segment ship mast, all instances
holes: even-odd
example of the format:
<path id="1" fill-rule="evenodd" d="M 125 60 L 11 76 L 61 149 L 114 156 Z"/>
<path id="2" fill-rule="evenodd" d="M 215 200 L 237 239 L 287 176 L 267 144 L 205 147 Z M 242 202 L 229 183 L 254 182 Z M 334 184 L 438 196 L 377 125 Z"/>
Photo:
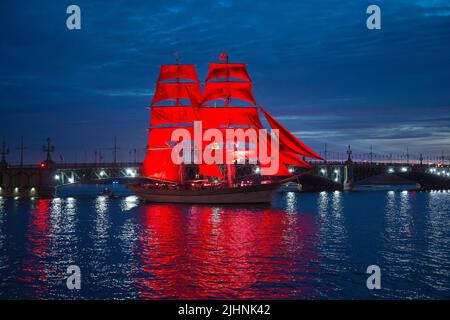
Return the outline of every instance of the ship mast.
<path id="1" fill-rule="evenodd" d="M 175 106 L 179 106 L 180 102 L 180 81 L 179 77 L 176 78 L 177 88 L 177 93 L 176 97 Z M 179 53 L 177 52 L 176 51 L 175 56 L 177 69 L 177 73 L 179 76 L 180 70 L 179 57 Z"/>
<path id="2" fill-rule="evenodd" d="M 228 85 L 230 81 L 230 72 L 228 67 L 226 69 L 226 81 Z M 230 94 L 225 98 L 226 107 L 229 107 L 231 102 L 231 98 Z M 225 53 L 225 64 L 228 66 L 229 64 L 229 57 L 227 53 Z"/>
<path id="3" fill-rule="evenodd" d="M 227 162 L 227 179 L 228 187 L 232 187 L 235 179 L 235 168 L 232 164 Z M 226 107 L 230 107 L 231 101 L 231 97 L 229 93 L 225 99 L 225 101 Z M 228 85 L 230 81 L 230 72 L 228 67 L 226 69 L 226 81 Z M 227 53 L 225 53 L 225 64 L 228 66 L 229 64 L 229 57 Z M 232 151 L 234 152 L 234 144 L 233 147 Z M 226 145 L 226 149 L 230 146 Z"/>
<path id="4" fill-rule="evenodd" d="M 210 64 L 205 83 L 205 88 L 203 96 L 203 103 L 205 113 L 209 107 L 205 104 L 212 101 L 220 100 L 224 101 L 224 106 L 216 109 L 215 116 L 218 118 L 223 117 L 221 121 L 216 121 L 216 126 L 225 129 L 233 126 L 246 125 L 253 126 L 260 120 L 256 120 L 257 116 L 249 116 L 255 109 L 256 102 L 252 93 L 252 84 L 245 65 L 241 63 L 230 63 L 229 57 L 226 53 L 222 53 L 219 57 L 220 62 Z M 227 141 L 223 149 L 229 159 L 232 154 L 232 161 L 225 164 L 224 173 L 225 178 L 221 178 L 231 187 L 235 184 L 235 177 L 236 167 L 234 160 L 236 146 L 233 141 Z M 253 105 L 252 107 L 232 107 L 232 98 L 244 101 Z M 214 172 L 217 169 L 207 168 L 209 167 L 201 164 L 201 171 L 207 175 Z M 208 119 L 203 120 L 208 122 Z"/>
<path id="5" fill-rule="evenodd" d="M 179 166 L 178 175 L 178 179 L 180 183 L 180 184 L 184 184 L 184 180 L 185 166 L 182 162 Z M 176 97 L 175 106 L 180 106 L 180 79 L 178 75 L 176 79 L 177 89 L 177 93 Z M 180 67 L 179 52 L 176 52 L 175 55 L 177 70 L 177 75 L 181 74 L 180 73 Z M 184 156 L 184 150 L 183 152 L 183 158 Z"/>

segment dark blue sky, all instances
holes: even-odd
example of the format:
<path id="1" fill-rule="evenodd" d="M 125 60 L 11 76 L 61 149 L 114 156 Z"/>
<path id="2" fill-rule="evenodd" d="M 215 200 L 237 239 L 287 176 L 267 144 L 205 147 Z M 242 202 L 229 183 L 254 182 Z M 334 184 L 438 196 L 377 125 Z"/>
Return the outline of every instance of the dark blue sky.
<path id="1" fill-rule="evenodd" d="M 62 153 L 67 161 L 84 160 L 84 152 L 91 160 L 95 149 L 100 149 L 110 159 L 113 136 L 117 134 L 123 160 L 129 159 L 129 149 L 145 147 L 149 113 L 145 108 L 150 102 L 159 65 L 174 62 L 173 52 L 180 52 L 182 62 L 196 64 L 201 78 L 205 78 L 208 62 L 215 61 L 220 52 L 227 51 L 232 61 L 248 63 L 257 101 L 305 142 L 320 152 L 326 142 L 331 150 L 343 152 L 349 143 L 358 152 L 367 152 L 372 143 L 375 153 L 404 153 L 408 146 L 411 153 L 427 152 L 441 155 L 441 149 L 450 155 L 450 2 L 425 0 L 357 1 L 175 1 L 87 1 L 0 1 L 1 50 L 0 55 L 0 139 L 7 142 L 11 150 L 10 160 L 17 162 L 20 136 L 24 135 L 28 163 L 42 158 L 41 146 L 47 136 L 52 136 L 56 146 L 56 156 Z M 382 12 L 382 30 L 369 31 L 366 27 L 366 7 L 371 4 L 379 4 Z M 66 28 L 66 7 L 71 4 L 80 5 L 82 13 L 82 30 L 70 31 Z"/>

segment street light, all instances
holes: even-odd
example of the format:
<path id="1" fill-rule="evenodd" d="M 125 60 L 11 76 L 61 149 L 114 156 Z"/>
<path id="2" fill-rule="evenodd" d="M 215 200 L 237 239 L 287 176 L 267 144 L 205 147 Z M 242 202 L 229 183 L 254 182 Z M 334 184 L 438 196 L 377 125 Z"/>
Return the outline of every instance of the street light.
<path id="1" fill-rule="evenodd" d="M 129 176 L 134 177 L 136 175 L 135 171 L 131 170 L 133 169 L 128 168 L 127 170 L 126 168 L 126 174 Z"/>

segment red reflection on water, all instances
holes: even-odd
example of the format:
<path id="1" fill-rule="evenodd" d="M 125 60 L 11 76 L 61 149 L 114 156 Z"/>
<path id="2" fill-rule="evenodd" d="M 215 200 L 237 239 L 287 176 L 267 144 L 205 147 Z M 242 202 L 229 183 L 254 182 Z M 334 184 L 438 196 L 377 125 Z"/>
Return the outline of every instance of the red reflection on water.
<path id="1" fill-rule="evenodd" d="M 169 298 L 192 299 L 221 298 L 245 298 L 273 299 L 306 296 L 312 288 L 295 286 L 296 280 L 307 281 L 306 277 L 312 271 L 309 262 L 316 258 L 313 242 L 310 238 L 316 228 L 313 216 L 305 214 L 288 214 L 283 211 L 269 207 L 251 208 L 192 206 L 165 205 L 148 205 L 141 216 L 142 231 L 139 236 L 139 244 L 136 253 L 139 259 L 139 273 L 133 275 L 142 298 Z"/>
<path id="2" fill-rule="evenodd" d="M 21 262 L 20 271 L 21 277 L 16 280 L 20 283 L 21 282 L 28 284 L 32 284 L 35 292 L 30 298 L 34 299 L 44 295 L 47 287 L 48 271 L 44 262 L 48 252 L 50 238 L 49 237 L 50 226 L 49 219 L 51 204 L 51 200 L 45 199 L 37 199 L 35 206 L 31 212 L 28 227 L 26 247 L 27 257 Z"/>

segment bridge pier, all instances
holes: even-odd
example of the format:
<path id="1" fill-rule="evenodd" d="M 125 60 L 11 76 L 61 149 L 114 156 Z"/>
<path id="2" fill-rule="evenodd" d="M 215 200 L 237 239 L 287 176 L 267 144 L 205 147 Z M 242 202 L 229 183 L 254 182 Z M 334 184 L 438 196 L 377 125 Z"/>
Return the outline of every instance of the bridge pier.
<path id="1" fill-rule="evenodd" d="M 347 152 L 348 158 L 346 162 L 345 161 L 344 174 L 343 190 L 345 191 L 349 191 L 353 190 L 354 184 L 353 164 L 352 157 L 352 153 L 350 145 L 349 144 Z"/>
<path id="2" fill-rule="evenodd" d="M 54 197 L 56 185 L 53 177 L 57 168 L 56 163 L 51 160 L 50 154 L 54 149 L 49 138 L 47 140 L 47 146 L 44 146 L 44 151 L 47 152 L 47 159 L 39 164 L 39 166 L 24 166 L 22 158 L 20 166 L 10 166 L 6 160 L 6 156 L 9 152 L 4 143 L 1 151 L 2 157 L 0 164 L 0 196 L 5 197 L 27 197 L 31 198 L 36 197 Z"/>
<path id="3" fill-rule="evenodd" d="M 346 165 L 344 168 L 344 175 L 343 190 L 346 191 L 352 191 L 354 186 L 353 170 L 353 166 L 351 165 Z"/>
<path id="4" fill-rule="evenodd" d="M 56 182 L 54 178 L 56 171 L 56 165 L 53 163 L 49 164 L 47 164 L 39 170 L 39 184 L 37 197 L 38 196 L 41 198 L 51 198 L 55 196 L 56 186 Z"/>

